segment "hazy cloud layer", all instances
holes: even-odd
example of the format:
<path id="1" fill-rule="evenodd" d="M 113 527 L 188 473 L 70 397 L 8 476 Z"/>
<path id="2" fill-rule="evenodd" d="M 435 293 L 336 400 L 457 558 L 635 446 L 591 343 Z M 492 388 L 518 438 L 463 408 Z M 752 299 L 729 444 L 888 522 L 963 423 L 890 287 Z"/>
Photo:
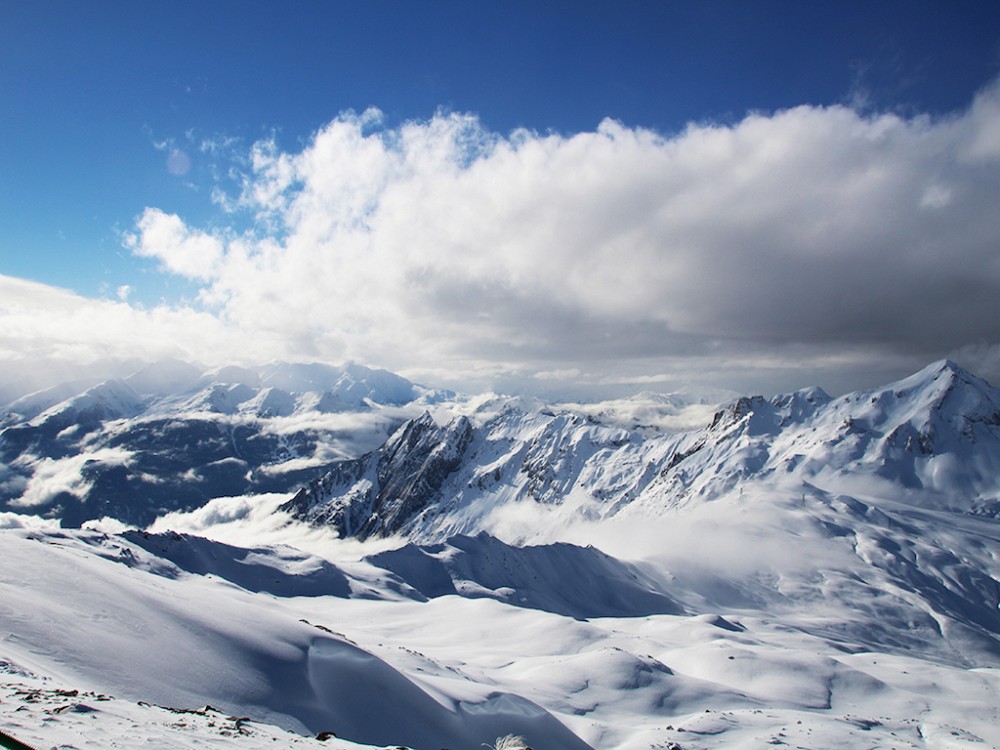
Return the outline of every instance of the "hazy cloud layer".
<path id="1" fill-rule="evenodd" d="M 109 375 L 102 363 L 155 359 L 169 356 L 194 359 L 215 349 L 219 355 L 237 357 L 245 347 L 238 345 L 229 327 L 214 314 L 184 306 L 145 309 L 120 301 L 86 299 L 66 290 L 0 275 L 0 396 L 12 396 L 63 381 Z M 132 371 L 127 367 L 113 374 L 124 375 Z"/>
<path id="2" fill-rule="evenodd" d="M 696 380 L 740 389 L 781 389 L 816 382 L 832 390 L 873 382 L 941 356 L 962 356 L 971 366 L 994 367 L 1000 332 L 1000 86 L 992 85 L 963 112 L 946 119 L 861 114 L 847 107 L 801 107 L 769 115 L 750 115 L 735 125 L 694 124 L 671 137 L 605 120 L 596 131 L 568 136 L 521 131 L 505 136 L 487 131 L 474 116 L 448 114 L 387 129 L 376 111 L 338 116 L 299 153 L 282 153 L 272 141 L 255 144 L 241 194 L 219 204 L 254 217 L 252 233 L 200 229 L 156 208 L 147 208 L 125 242 L 134 252 L 201 285 L 200 309 L 137 310 L 124 302 L 78 303 L 96 315 L 136 319 L 143 336 L 162 343 L 183 341 L 202 358 L 241 347 L 245 359 L 277 356 L 365 361 L 433 380 L 514 386 L 530 379 L 557 390 L 560 371 L 573 381 L 613 383 L 649 379 L 645 387 Z M 8 332 L 0 346 L 15 347 Z"/>

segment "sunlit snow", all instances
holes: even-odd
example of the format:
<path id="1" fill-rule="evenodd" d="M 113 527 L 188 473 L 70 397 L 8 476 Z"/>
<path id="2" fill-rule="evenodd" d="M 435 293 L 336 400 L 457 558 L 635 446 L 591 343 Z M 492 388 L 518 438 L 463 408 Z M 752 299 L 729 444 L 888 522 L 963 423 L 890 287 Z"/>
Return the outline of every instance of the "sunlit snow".
<path id="1" fill-rule="evenodd" d="M 397 532 L 360 542 L 284 510 L 288 492 L 214 498 L 192 510 L 173 510 L 141 530 L 108 518 L 74 529 L 11 509 L 0 515 L 0 724 L 33 747 L 351 747 L 478 748 L 516 734 L 537 750 L 800 747 L 975 748 L 1000 746 L 1000 532 L 997 518 L 999 397 L 990 386 L 948 363 L 940 363 L 888 387 L 833 399 L 816 388 L 772 399 L 737 399 L 688 433 L 633 428 L 634 411 L 601 421 L 605 405 L 586 415 L 523 402 L 456 401 L 423 418 L 425 437 L 465 413 L 473 436 L 435 504 L 407 518 Z M 402 449 L 405 425 L 389 443 Z"/>

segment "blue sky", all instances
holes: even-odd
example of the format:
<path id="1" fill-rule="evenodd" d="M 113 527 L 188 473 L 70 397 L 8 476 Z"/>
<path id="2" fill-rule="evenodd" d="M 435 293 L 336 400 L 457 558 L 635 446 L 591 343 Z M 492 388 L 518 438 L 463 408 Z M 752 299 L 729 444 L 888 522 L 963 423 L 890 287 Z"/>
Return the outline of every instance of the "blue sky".
<path id="1" fill-rule="evenodd" d="M 263 174 L 250 163 L 254 144 L 266 144 L 272 155 L 303 157 L 317 133 L 347 113 L 377 107 L 381 115 L 358 126 L 358 133 L 380 132 L 384 146 L 413 121 L 429 128 L 436 115 L 472 115 L 476 139 L 512 144 L 521 128 L 539 139 L 597 132 L 608 117 L 631 133 L 653 133 L 673 149 L 691 146 L 682 136 L 694 126 L 751 133 L 748 114 L 778 128 L 781 112 L 843 107 L 868 123 L 889 114 L 914 130 L 964 116 L 1000 73 L 1000 4 L 993 2 L 379 2 L 3 2 L 0 30 L 0 274 L 73 291 L 84 300 L 120 300 L 147 314 L 158 305 L 183 314 L 203 313 L 252 335 L 254 323 L 236 309 L 236 276 L 171 269 L 166 248 L 153 246 L 153 220 L 168 215 L 184 223 L 178 232 L 232 239 L 247 230 L 278 243 L 295 234 L 281 209 L 237 200 L 251 183 L 259 187 Z M 441 343 L 442 358 L 461 351 L 452 366 L 490 378 L 600 380 L 614 358 L 639 360 L 694 351 L 704 364 L 707 350 L 745 336 L 738 327 L 717 322 L 742 310 L 723 306 L 687 323 L 676 310 L 645 320 L 615 304 L 590 309 L 569 293 L 564 307 L 535 311 L 553 327 L 534 344 L 521 342 L 499 359 L 463 342 Z M 774 323 L 796 315 L 785 307 L 765 315 L 756 357 L 775 358 L 766 341 L 778 342 L 785 362 L 795 346 L 829 340 L 863 348 L 884 351 L 899 369 L 928 356 L 969 350 L 992 352 L 993 330 L 941 331 L 919 346 L 903 323 L 864 337 Z M 389 341 L 370 350 L 340 342 L 286 351 L 291 356 L 373 358 L 394 348 Z M 567 341 L 594 340 L 597 331 L 635 346 L 603 348 L 575 360 L 566 352 L 540 357 Z M 846 385 L 861 380 L 875 354 L 855 359 L 846 369 L 822 364 L 813 355 L 805 374 L 833 374 Z M 930 180 L 921 200 L 949 202 L 959 189 Z M 428 373 L 434 368 L 405 357 L 381 364 Z M 505 260 L 491 270 L 506 273 L 509 293 L 522 277 Z M 461 239 L 471 249 L 488 240 L 470 229 Z M 512 318 L 493 332 L 506 342 L 505 327 L 534 324 Z M 795 378 L 760 376 L 756 382 L 777 387 Z M 973 178 L 992 186 L 990 167 L 980 166 Z M 945 163 L 950 157 L 944 148 L 920 163 Z M 645 370 L 637 366 L 621 377 L 640 380 Z M 866 325 L 844 313 L 842 328 Z M 507 294 L 495 304 L 525 308 Z M 356 328 L 371 338 L 376 320 Z M 658 263 L 639 252 L 628 261 Z M 448 296 L 439 283 L 435 304 Z M 372 198 L 379 213 L 384 194 Z M 669 342 L 653 329 L 670 330 Z M 484 151 L 463 156 L 475 162 Z M 236 257 L 228 244 L 221 255 Z"/>

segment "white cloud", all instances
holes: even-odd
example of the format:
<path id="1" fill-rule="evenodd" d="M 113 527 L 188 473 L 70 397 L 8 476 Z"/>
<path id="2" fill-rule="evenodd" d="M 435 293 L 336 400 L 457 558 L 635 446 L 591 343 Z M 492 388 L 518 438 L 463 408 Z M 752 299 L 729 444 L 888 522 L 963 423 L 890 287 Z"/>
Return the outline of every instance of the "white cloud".
<path id="1" fill-rule="evenodd" d="M 60 527 L 59 519 L 43 519 L 36 516 L 19 514 L 8 512 L 0 512 L 0 529 L 22 529 L 32 531 L 57 531 Z"/>
<path id="2" fill-rule="evenodd" d="M 606 120 L 595 131 L 566 136 L 519 131 L 505 137 L 488 131 L 474 116 L 440 113 L 429 120 L 387 129 L 378 111 L 340 115 L 299 152 L 284 152 L 270 139 L 251 148 L 239 196 L 215 197 L 226 209 L 248 211 L 256 232 L 205 231 L 154 207 L 144 211 L 127 243 L 133 252 L 201 285 L 201 313 L 181 306 L 154 312 L 102 308 L 101 315 L 137 318 L 150 340 L 168 339 L 218 359 L 239 347 L 243 355 L 367 361 L 434 382 L 557 389 L 552 373 L 584 373 L 594 384 L 654 377 L 747 389 L 789 388 L 817 382 L 832 390 L 869 384 L 969 346 L 990 348 L 1000 343 L 1000 271 L 996 251 L 1000 218 L 1000 84 L 981 92 L 968 110 L 943 119 L 862 114 L 848 107 L 800 107 L 772 114 L 752 114 L 734 125 L 694 124 L 672 137 Z"/>
<path id="3" fill-rule="evenodd" d="M 331 527 L 314 527 L 296 520 L 288 513 L 278 508 L 289 499 L 285 494 L 267 494 L 218 498 L 211 500 L 200 508 L 189 512 L 170 512 L 158 518 L 147 530 L 153 533 L 175 532 L 192 534 L 243 547 L 258 545 L 289 545 L 333 561 L 355 559 L 399 542 L 391 540 L 361 543 L 353 539 L 339 539 Z"/>
<path id="4" fill-rule="evenodd" d="M 97 450 L 57 459 L 50 458 L 34 459 L 30 457 L 22 457 L 17 460 L 19 464 L 31 465 L 33 472 L 27 483 L 22 496 L 8 503 L 11 508 L 29 508 L 44 504 L 63 493 L 68 493 L 81 498 L 89 489 L 93 482 L 83 476 L 82 469 L 88 464 L 94 462 L 110 465 L 123 465 L 128 463 L 131 453 L 119 448 L 102 448 Z"/>
<path id="5" fill-rule="evenodd" d="M 226 329 L 217 317 L 185 307 L 159 307 L 147 309 L 130 305 L 123 301 L 91 300 L 62 289 L 0 275 L 0 359 L 7 365 L 49 360 L 82 365 L 101 358 L 118 359 L 173 356 L 194 359 L 208 347 L 219 347 L 225 351 Z"/>
<path id="6" fill-rule="evenodd" d="M 179 217 L 173 214 L 167 214 L 157 208 L 146 208 L 137 223 L 138 234 L 126 235 L 125 245 L 136 255 L 160 260 L 164 270 L 200 281 L 209 281 L 216 276 L 219 263 L 224 254 L 223 243 L 218 237 L 188 228 Z"/>
<path id="7" fill-rule="evenodd" d="M 124 376 L 134 371 L 136 362 L 172 358 L 193 361 L 244 362 L 251 358 L 263 360 L 291 353 L 278 342 L 261 340 L 257 346 L 248 347 L 250 336 L 211 313 L 183 305 L 172 307 L 162 305 L 148 309 L 120 301 L 88 299 L 62 289 L 0 275 L 0 402 L 62 382 L 93 377 Z"/>

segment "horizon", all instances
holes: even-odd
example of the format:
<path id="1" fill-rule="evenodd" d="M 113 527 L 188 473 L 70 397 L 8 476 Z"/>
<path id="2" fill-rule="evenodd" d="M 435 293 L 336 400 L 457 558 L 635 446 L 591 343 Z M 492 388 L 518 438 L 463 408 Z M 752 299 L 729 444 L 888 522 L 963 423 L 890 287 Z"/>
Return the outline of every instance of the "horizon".
<path id="1" fill-rule="evenodd" d="M 109 382 L 121 381 L 127 384 L 130 379 L 156 369 L 166 367 L 174 372 L 166 376 L 188 384 L 171 388 L 180 392 L 194 392 L 210 383 L 249 383 L 244 377 L 252 375 L 257 386 L 264 388 L 264 382 L 276 373 L 275 368 L 321 368 L 354 376 L 350 371 L 355 367 L 396 378 L 401 376 L 388 370 L 351 361 L 337 363 L 314 361 L 271 360 L 266 362 L 207 366 L 203 363 L 172 358 L 153 361 L 133 360 L 96 362 L 74 372 L 75 377 L 66 377 L 65 371 L 53 370 L 20 379 L 13 377 L 0 378 L 0 405 L 11 406 L 23 398 L 29 398 L 66 386 L 74 386 L 74 395 Z M 461 400 L 487 396 L 501 399 L 536 398 L 540 403 L 569 408 L 598 406 L 650 397 L 690 397 L 689 406 L 698 404 L 721 407 L 742 398 L 774 398 L 817 389 L 833 399 L 886 388 L 926 372 L 931 373 L 944 367 L 968 374 L 994 388 L 988 379 L 948 358 L 942 358 L 927 363 L 918 369 L 904 374 L 897 379 L 850 391 L 831 391 L 817 382 L 783 392 L 764 392 L 742 391 L 689 383 L 670 390 L 621 387 L 596 393 L 587 388 L 573 389 L 564 387 L 554 396 L 523 391 L 463 391 L 450 389 L 432 382 L 401 381 L 432 394 L 437 393 L 447 401 L 454 399 Z M 177 365 L 197 371 L 198 380 L 188 383 L 186 375 L 177 373 Z M 314 388 L 297 389 L 286 386 L 274 386 L 293 394 L 318 390 Z M 210 381 L 206 378 L 216 373 L 227 373 Z M 41 378 L 40 385 L 31 381 Z"/>
<path id="2" fill-rule="evenodd" d="M 778 1 L 748 6 L 732 3 L 502 5 L 347 3 L 169 5 L 43 3 L 12 5 L 0 36 L 6 64 L 0 67 L 0 185 L 0 362 L 6 381 L 81 370 L 99 361 L 175 357 L 217 366 L 280 359 L 365 363 L 438 387 L 531 394 L 553 399 L 586 392 L 594 399 L 644 390 L 670 392 L 690 383 L 742 393 L 779 393 L 816 385 L 834 394 L 882 385 L 946 357 L 989 380 L 1000 380 L 1000 277 L 995 273 L 1000 183 L 1000 5 L 979 0 L 945 8 L 905 3 L 804 4 Z"/>

